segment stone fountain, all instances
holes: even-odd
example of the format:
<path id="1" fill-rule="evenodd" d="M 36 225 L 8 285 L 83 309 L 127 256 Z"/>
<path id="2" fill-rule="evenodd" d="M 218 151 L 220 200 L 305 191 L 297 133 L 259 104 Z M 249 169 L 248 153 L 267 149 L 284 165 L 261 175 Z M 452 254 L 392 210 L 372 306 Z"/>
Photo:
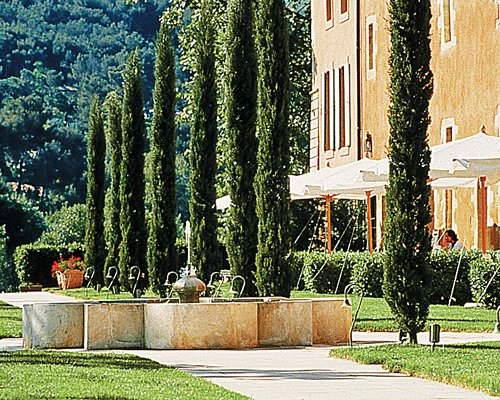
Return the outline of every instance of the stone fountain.
<path id="1" fill-rule="evenodd" d="M 201 280 L 196 277 L 195 269 L 191 262 L 191 258 L 190 241 L 191 237 L 190 222 L 186 222 L 185 232 L 187 244 L 187 263 L 184 276 L 174 284 L 173 289 L 178 295 L 181 303 L 199 303 L 199 294 L 206 290 L 206 285 Z"/>
<path id="2" fill-rule="evenodd" d="M 329 345 L 349 342 L 352 314 L 352 308 L 343 298 L 289 299 L 281 297 L 239 298 L 224 299 L 200 298 L 200 294 L 205 288 L 205 284 L 197 278 L 191 262 L 190 247 L 190 228 L 188 223 L 185 230 L 188 241 L 188 260 L 184 276 L 173 285 L 180 299 L 141 299 L 94 301 L 48 304 L 26 304 L 23 309 L 23 346 L 28 349 L 59 348 L 83 348 L 87 350 L 108 349 L 233 349 L 278 346 L 296 346 Z"/>

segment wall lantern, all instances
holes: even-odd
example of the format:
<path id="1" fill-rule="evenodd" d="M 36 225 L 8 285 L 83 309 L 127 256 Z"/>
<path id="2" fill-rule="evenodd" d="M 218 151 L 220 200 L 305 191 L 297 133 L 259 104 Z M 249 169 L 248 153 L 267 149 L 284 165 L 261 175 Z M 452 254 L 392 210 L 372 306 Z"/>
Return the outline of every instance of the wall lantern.
<path id="1" fill-rule="evenodd" d="M 365 152 L 371 154 L 373 151 L 372 135 L 368 132 L 366 133 L 365 144 Z"/>

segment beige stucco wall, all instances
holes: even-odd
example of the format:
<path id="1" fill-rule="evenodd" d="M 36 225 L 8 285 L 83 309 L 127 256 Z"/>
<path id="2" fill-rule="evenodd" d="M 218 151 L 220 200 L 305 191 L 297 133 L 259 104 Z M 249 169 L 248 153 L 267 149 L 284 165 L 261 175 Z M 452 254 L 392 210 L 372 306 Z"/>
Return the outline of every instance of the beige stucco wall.
<path id="1" fill-rule="evenodd" d="M 498 136 L 500 127 L 500 32 L 498 18 L 498 2 L 491 0 L 452 0 L 452 13 L 454 37 L 452 46 L 442 46 L 441 12 L 441 0 L 432 0 L 431 39 L 432 60 L 430 65 L 434 75 L 434 94 L 430 103 L 431 123 L 429 127 L 429 145 L 436 145 L 443 142 L 443 132 L 447 125 L 453 125 L 454 140 L 478 133 L 481 125 L 485 125 L 487 133 Z M 387 2 L 376 0 L 362 0 L 360 13 L 361 51 L 361 126 L 363 135 L 369 132 L 373 139 L 373 158 L 378 159 L 386 157 L 389 133 L 387 110 L 389 105 L 388 90 L 388 63 L 390 44 Z M 325 30 L 325 0 L 312 0 L 312 37 L 314 53 L 317 60 L 313 90 L 320 89 L 322 73 L 328 64 L 347 54 L 353 54 L 355 43 L 355 20 L 350 20 L 350 30 Z M 459 189 L 454 192 L 453 221 L 452 226 L 445 226 L 444 191 L 440 190 L 434 194 L 435 208 L 434 222 L 436 228 L 454 228 L 468 247 L 478 247 L 477 202 L 477 189 Z M 368 75 L 366 67 L 367 45 L 367 18 L 375 22 L 375 76 Z M 488 188 L 488 227 L 499 224 L 500 212 L 499 208 L 500 194 L 499 185 Z M 329 154 L 321 154 L 320 167 L 325 167 Z M 332 166 L 343 164 L 343 159 L 332 158 L 330 162 Z M 317 105 L 321 117 L 322 98 L 319 94 Z M 321 119 L 317 131 L 321 137 Z M 350 1 L 350 8 L 354 7 L 356 1 Z M 354 102 L 350 112 L 356 112 Z M 311 165 L 315 165 L 316 159 L 311 159 Z"/>
<path id="2" fill-rule="evenodd" d="M 314 68 L 313 75 L 311 114 L 311 159 L 310 166 L 311 170 L 331 166 L 349 163 L 358 160 L 357 119 L 357 108 L 356 73 L 357 69 L 356 50 L 356 11 L 354 2 L 349 2 L 348 14 L 340 15 L 340 1 L 334 1 L 333 16 L 333 24 L 327 22 L 325 0 L 321 1 L 312 1 L 311 8 L 312 21 L 311 26 L 313 40 L 312 44 Z M 323 94 L 322 81 L 323 73 L 339 67 L 348 63 L 350 67 L 349 79 L 350 83 L 350 145 L 336 150 L 323 151 L 323 110 L 322 98 Z M 318 142 L 321 149 L 319 163 L 317 159 L 318 151 Z"/>

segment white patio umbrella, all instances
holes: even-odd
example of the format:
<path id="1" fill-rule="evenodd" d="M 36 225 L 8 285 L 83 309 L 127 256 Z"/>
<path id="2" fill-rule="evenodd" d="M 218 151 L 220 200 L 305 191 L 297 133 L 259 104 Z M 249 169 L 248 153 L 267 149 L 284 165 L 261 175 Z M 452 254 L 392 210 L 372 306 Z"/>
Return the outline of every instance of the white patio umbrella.
<path id="1" fill-rule="evenodd" d="M 482 235 L 482 251 L 486 253 L 486 222 L 487 218 L 486 179 L 492 184 L 498 183 L 500 179 L 500 138 L 488 135 L 484 131 L 475 135 L 440 145 L 431 147 L 431 158 L 429 176 L 432 180 L 437 179 L 431 184 L 435 187 L 439 187 L 439 181 L 444 180 L 446 188 L 465 187 L 471 187 L 471 182 L 466 179 L 479 180 L 481 218 L 480 223 Z M 375 182 L 380 181 L 388 181 L 389 163 L 387 158 L 380 161 L 372 167 L 368 168 L 361 173 L 364 180 Z"/>
<path id="2" fill-rule="evenodd" d="M 431 158 L 429 174 L 430 179 L 447 178 L 477 178 L 481 176 L 486 176 L 491 184 L 496 183 L 500 181 L 500 138 L 481 133 L 465 138 L 439 145 L 431 147 Z M 368 167 L 361 172 L 362 179 L 366 181 L 383 181 L 387 182 L 389 170 L 389 162 L 386 157 L 372 166 Z"/>
<path id="3" fill-rule="evenodd" d="M 330 204 L 333 199 L 346 199 L 367 200 L 368 228 L 368 241 L 370 251 L 373 251 L 373 245 L 371 223 L 371 205 L 369 200 L 373 194 L 384 193 L 385 189 L 385 182 L 366 182 L 362 180 L 361 171 L 375 165 L 377 161 L 369 159 L 362 159 L 348 164 L 333 168 L 324 168 L 320 170 L 298 176 L 291 177 L 291 186 L 299 195 L 306 196 L 310 198 L 324 198 L 327 206 L 326 210 L 328 251 L 331 252 Z"/>

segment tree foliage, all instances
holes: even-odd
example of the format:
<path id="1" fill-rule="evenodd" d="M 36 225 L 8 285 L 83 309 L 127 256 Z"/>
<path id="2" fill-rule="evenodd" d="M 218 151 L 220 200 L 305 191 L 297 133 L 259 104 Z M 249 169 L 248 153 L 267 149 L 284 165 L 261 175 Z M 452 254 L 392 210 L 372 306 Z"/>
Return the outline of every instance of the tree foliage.
<path id="1" fill-rule="evenodd" d="M 105 127 L 107 148 L 109 155 L 109 166 L 110 184 L 107 190 L 105 205 L 105 234 L 107 246 L 107 253 L 104 270 L 106 274 L 111 266 L 117 267 L 119 258 L 119 246 L 121 241 L 120 218 L 121 207 L 120 198 L 120 177 L 122 142 L 122 137 L 121 122 L 122 118 L 121 105 L 121 99 L 118 93 L 114 91 L 108 94 L 104 103 L 106 118 L 106 123 Z"/>
<path id="2" fill-rule="evenodd" d="M 76 204 L 70 206 L 66 204 L 61 207 L 62 208 L 49 214 L 45 217 L 45 221 L 47 228 L 42 234 L 38 242 L 42 244 L 58 246 L 62 246 L 76 243 L 84 245 L 86 220 L 86 208 L 85 204 Z"/>
<path id="3" fill-rule="evenodd" d="M 429 256 L 431 248 L 430 236 L 427 225 L 430 221 L 429 197 L 430 189 L 427 183 L 430 160 L 430 152 L 427 140 L 427 130 L 430 119 L 428 109 L 429 101 L 432 95 L 432 73 L 430 69 L 430 0 L 417 1 L 409 0 L 391 0 L 389 8 L 391 45 L 390 62 L 390 96 L 389 119 L 390 126 L 389 181 L 386 206 L 387 216 L 385 228 L 386 261 L 384 269 L 384 295 L 401 330 L 409 334 L 411 342 L 417 342 L 417 333 L 423 329 L 429 310 Z"/>
<path id="4" fill-rule="evenodd" d="M 119 252 L 119 261 L 120 281 L 121 285 L 132 292 L 135 286 L 129 279 L 131 269 L 135 266 L 139 267 L 142 274 L 137 286 L 138 292 L 131 293 L 135 296 L 139 296 L 148 285 L 148 274 L 146 260 L 147 234 L 145 222 L 144 191 L 145 184 L 144 177 L 144 158 L 146 135 L 145 129 L 144 108 L 142 92 L 141 67 L 137 51 L 133 51 L 128 60 L 124 75 L 122 118 L 122 157 L 120 173 L 120 202 L 121 206 L 120 221 L 120 228 L 122 237 Z"/>
<path id="5" fill-rule="evenodd" d="M 87 144 L 88 148 L 87 163 L 87 190 L 86 213 L 87 213 L 85 235 L 85 263 L 87 268 L 92 267 L 94 270 L 94 284 L 103 286 L 104 282 L 104 265 L 106 257 L 104 230 L 105 179 L 105 169 L 106 147 L 103 117 L 102 112 L 101 105 L 97 96 L 95 96 L 92 101 L 89 117 Z"/>
<path id="6" fill-rule="evenodd" d="M 200 275 L 201 279 L 208 282 L 211 273 L 216 270 L 220 261 L 217 237 L 217 219 L 215 213 L 215 203 L 216 197 L 215 184 L 216 162 L 217 122 L 217 94 L 214 45 L 214 29 L 212 13 L 213 8 L 212 0 L 202 0 L 200 14 L 196 26 L 196 36 L 195 51 L 196 55 L 195 74 L 193 85 L 193 108 L 190 149 L 190 163 L 191 167 L 190 186 L 191 192 L 190 205 L 192 263 Z"/>
<path id="7" fill-rule="evenodd" d="M 257 173 L 255 178 L 256 202 L 256 210 L 259 221 L 258 230 L 258 249 L 256 257 L 256 284 L 260 295 L 266 296 L 273 295 L 289 296 L 290 290 L 289 269 L 286 258 L 289 248 L 289 203 L 290 199 L 289 188 L 289 131 L 288 127 L 289 107 L 289 79 L 288 28 L 285 16 L 285 8 L 282 0 L 258 0 L 256 13 L 258 68 L 258 103 L 259 111 L 257 120 L 259 143 L 257 158 Z"/>
<path id="8" fill-rule="evenodd" d="M 150 156 L 151 174 L 149 178 L 151 191 L 151 217 L 149 222 L 148 245 L 148 265 L 151 285 L 154 291 L 165 297 L 165 289 L 164 285 L 168 271 L 177 271 L 177 256 L 175 247 L 176 237 L 176 173 L 175 169 L 176 141 L 175 108 L 176 104 L 175 71 L 174 60 L 169 29 L 164 19 L 161 24 L 156 47 L 155 81 L 153 122 L 151 133 L 151 145 Z"/>
<path id="9" fill-rule="evenodd" d="M 254 3 L 250 1 L 228 0 L 228 24 L 226 36 L 225 93 L 225 131 L 227 138 L 227 179 L 231 201 L 226 246 L 230 265 L 234 275 L 242 275 L 246 281 L 245 295 L 257 296 L 255 284 L 255 256 L 257 249 L 257 229 L 258 223 L 255 211 L 255 192 L 253 187 L 256 170 L 256 156 L 258 144 L 256 133 L 257 91 L 257 63 L 254 39 Z"/>
<path id="10" fill-rule="evenodd" d="M 145 62 L 147 103 L 151 102 L 154 54 L 152 38 L 156 35 L 161 14 L 169 2 L 162 0 L 151 0 L 143 4 L 128 6 L 121 0 L 96 0 L 89 2 L 74 0 L 59 2 L 48 0 L 20 1 L 2 1 L 0 9 L 0 89 L 0 168 L 7 181 L 43 188 L 30 196 L 44 211 L 57 209 L 66 202 L 81 203 L 85 201 L 85 132 L 91 97 L 96 92 L 102 99 L 106 93 L 121 85 L 121 73 L 129 52 L 136 47 L 141 48 L 141 56 Z"/>

